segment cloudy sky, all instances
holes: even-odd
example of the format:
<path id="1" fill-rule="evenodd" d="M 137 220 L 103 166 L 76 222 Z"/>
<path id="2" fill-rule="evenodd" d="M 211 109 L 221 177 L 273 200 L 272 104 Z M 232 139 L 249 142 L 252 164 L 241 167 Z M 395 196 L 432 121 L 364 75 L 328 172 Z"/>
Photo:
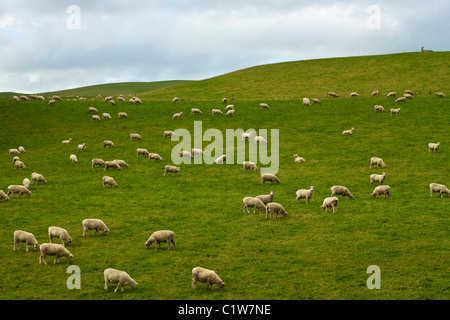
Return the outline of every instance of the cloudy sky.
<path id="1" fill-rule="evenodd" d="M 354 1 L 252 0 L 243 1 L 227 0 L 184 0 L 70 1 L 60 0 L 44 1 L 1 0 L 0 5 L 0 91 L 12 91 L 30 93 L 57 90 L 110 82 L 175 80 L 198 80 L 261 64 L 296 60 L 419 51 L 421 46 L 436 51 L 450 51 L 450 0 L 409 1 L 380 0 Z"/>

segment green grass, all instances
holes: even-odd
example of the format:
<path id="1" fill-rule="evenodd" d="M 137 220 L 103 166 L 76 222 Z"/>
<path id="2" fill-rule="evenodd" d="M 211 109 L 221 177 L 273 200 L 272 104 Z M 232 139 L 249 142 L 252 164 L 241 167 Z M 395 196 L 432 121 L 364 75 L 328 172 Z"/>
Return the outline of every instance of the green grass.
<path id="1" fill-rule="evenodd" d="M 236 117 L 211 117 L 210 110 L 224 106 L 211 95 L 211 101 L 153 102 L 146 101 L 141 105 L 120 104 L 114 108 L 101 101 L 62 101 L 53 106 L 37 101 L 15 103 L 9 99 L 0 102 L 0 189 L 6 191 L 9 184 L 19 184 L 33 172 L 42 173 L 49 182 L 45 185 L 31 185 L 32 196 L 0 203 L 2 218 L 0 224 L 0 299 L 169 299 L 182 300 L 201 299 L 449 299 L 449 198 L 430 198 L 428 184 L 435 181 L 449 186 L 449 100 L 423 94 L 401 105 L 399 117 L 391 117 L 389 113 L 374 113 L 373 106 L 380 103 L 387 110 L 398 105 L 386 97 L 324 99 L 321 105 L 303 107 L 298 100 L 268 100 L 271 110 L 260 110 L 258 101 L 235 100 Z M 242 165 L 181 165 L 181 171 L 172 177 L 163 177 L 163 166 L 171 163 L 170 152 L 177 143 L 163 138 L 163 131 L 184 128 L 192 132 L 194 120 L 202 120 L 203 130 L 214 127 L 225 133 L 225 129 L 279 129 L 280 185 L 261 185 L 259 173 L 242 172 Z M 52 225 L 66 228 L 72 236 L 73 263 L 81 268 L 81 290 L 68 290 L 66 286 L 68 261 L 62 257 L 60 264 L 38 265 L 38 252 L 13 251 L 13 231 L 19 229 L 34 233 L 40 243 L 48 242 L 47 228 Z M 267 221 L 263 214 L 243 214 L 242 197 L 268 193 L 274 189 L 274 201 L 281 203 L 288 210 L 288 217 Z M 385 170 L 368 168 L 371 156 L 383 157 L 387 165 L 386 183 L 392 188 L 391 199 L 373 199 L 370 195 L 374 187 L 369 185 L 369 175 Z M 104 292 L 103 271 L 106 267 L 126 270 L 139 284 L 134 291 L 127 286 L 124 293 Z M 227 284 L 224 290 L 206 291 L 201 283 L 196 291 L 191 288 L 191 271 L 196 265 L 215 270 Z M 131 167 L 118 172 L 108 171 L 120 186 L 114 189 L 102 188 L 103 169 L 90 167 L 91 159 L 99 157 L 105 160 L 124 159 Z M 146 250 L 144 243 L 154 230 L 169 229 L 176 233 L 177 250 Z M 330 193 L 330 187 L 337 184 L 348 186 L 355 199 L 340 199 L 338 214 L 323 213 L 319 206 Z M 86 218 L 101 218 L 111 230 L 110 235 L 82 237 L 81 221 Z M 23 145 L 28 152 L 20 156 L 28 168 L 24 171 L 14 170 L 7 150 Z M 381 270 L 381 290 L 368 290 L 366 268 L 377 264 Z M 295 203 L 295 190 L 311 186 L 317 187 L 309 205 Z M 140 147 L 159 153 L 165 160 L 161 163 L 150 163 L 144 157 L 137 158 L 135 149 Z M 90 105 L 111 114 L 112 120 L 93 123 L 87 110 Z M 435 154 L 428 154 L 427 143 L 441 141 L 441 149 Z M 101 142 L 106 139 L 113 140 L 117 148 L 103 150 Z M 138 132 L 144 138 L 139 142 L 129 142 L 130 132 Z M 295 164 L 292 156 L 296 153 L 305 158 L 307 163 Z M 72 164 L 68 158 L 72 152 L 78 154 L 79 164 Z M 192 107 L 203 109 L 203 115 L 189 115 Z M 129 119 L 117 120 L 118 111 L 128 112 Z M 342 136 L 341 131 L 355 127 L 353 136 Z M 172 120 L 172 114 L 181 111 L 185 114 L 179 121 Z M 86 152 L 77 153 L 76 146 L 85 141 Z M 73 138 L 73 144 L 64 147 L 60 141 Z M 424 82 L 407 88 L 423 88 L 429 84 Z"/>

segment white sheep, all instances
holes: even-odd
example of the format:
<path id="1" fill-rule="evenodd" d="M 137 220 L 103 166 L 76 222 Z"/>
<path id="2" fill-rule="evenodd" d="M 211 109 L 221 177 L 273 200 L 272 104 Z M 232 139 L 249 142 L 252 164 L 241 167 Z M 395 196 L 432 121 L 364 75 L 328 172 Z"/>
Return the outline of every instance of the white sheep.
<path id="1" fill-rule="evenodd" d="M 28 189 L 29 189 L 31 182 L 28 178 L 24 178 L 23 183 L 24 186 Z"/>
<path id="2" fill-rule="evenodd" d="M 103 167 L 105 165 L 105 161 L 101 159 L 92 159 L 92 168 L 93 168 L 97 165 Z"/>
<path id="3" fill-rule="evenodd" d="M 13 100 L 17 102 L 21 101 L 20 100 L 18 96 L 13 96 Z"/>
<path id="4" fill-rule="evenodd" d="M 183 151 L 185 150 L 179 152 L 179 157 L 182 158 L 187 158 L 191 159 L 193 158 L 193 154 L 192 156 L 191 152 L 187 151 Z"/>
<path id="5" fill-rule="evenodd" d="M 122 168 L 125 167 L 125 168 L 129 168 L 129 165 L 123 160 L 112 160 L 115 162 Z"/>
<path id="6" fill-rule="evenodd" d="M 180 119 L 183 113 L 184 112 L 181 112 L 173 114 L 172 119 L 172 120 L 176 119 Z"/>
<path id="7" fill-rule="evenodd" d="M 72 163 L 78 163 L 78 160 L 76 155 L 72 154 L 70 156 L 70 161 L 71 159 Z"/>
<path id="8" fill-rule="evenodd" d="M 108 290 L 108 284 L 111 283 L 117 283 L 117 288 L 113 291 L 116 292 L 120 287 L 122 292 L 124 291 L 123 286 L 125 285 L 129 285 L 134 289 L 135 287 L 138 283 L 133 279 L 124 271 L 109 268 L 104 270 L 104 274 L 105 284 L 104 288 L 107 292 Z"/>
<path id="9" fill-rule="evenodd" d="M 65 242 L 63 241 L 67 241 L 70 246 L 72 242 L 72 239 L 69 234 L 67 230 L 59 227 L 53 226 L 52 226 L 48 228 L 48 232 L 50 244 L 51 242 L 52 244 L 53 238 L 59 238 L 61 242 L 62 245 L 65 246 Z"/>
<path id="10" fill-rule="evenodd" d="M 107 169 L 111 168 L 119 170 L 121 170 L 121 168 L 119 164 L 117 162 L 113 161 L 105 161 L 104 164 L 104 171 L 107 171 Z"/>
<path id="11" fill-rule="evenodd" d="M 190 151 L 192 151 L 192 155 L 195 157 L 196 156 L 203 156 L 205 155 L 203 151 L 200 149 L 194 148 Z"/>
<path id="12" fill-rule="evenodd" d="M 142 104 L 142 102 L 140 98 L 138 97 L 133 97 L 133 101 L 134 99 L 135 103 L 140 104 Z"/>
<path id="13" fill-rule="evenodd" d="M 439 192 L 441 199 L 443 196 L 443 194 L 447 194 L 447 196 L 450 196 L 450 192 L 449 190 L 445 185 L 436 183 L 432 183 L 429 185 L 430 189 L 430 197 L 434 197 L 432 196 L 437 192 Z"/>
<path id="14" fill-rule="evenodd" d="M 307 106 L 311 106 L 311 103 L 309 99 L 307 98 L 303 98 L 303 105 Z"/>
<path id="15" fill-rule="evenodd" d="M 414 99 L 413 95 L 406 93 L 404 94 L 404 98 L 409 99 Z"/>
<path id="16" fill-rule="evenodd" d="M 374 108 L 374 112 L 381 111 L 379 112 L 383 112 L 386 110 L 380 105 L 375 105 Z"/>
<path id="17" fill-rule="evenodd" d="M 275 214 L 277 220 L 278 218 L 278 214 L 283 215 L 283 217 L 286 217 L 288 214 L 284 208 L 281 204 L 274 202 L 270 202 L 272 203 L 268 203 L 266 207 L 266 221 L 268 218 L 270 214 L 271 219 L 273 219 L 273 214 Z"/>
<path id="18" fill-rule="evenodd" d="M 89 230 L 94 230 L 94 234 L 97 235 L 99 234 L 99 231 L 103 231 L 105 235 L 109 235 L 110 230 L 101 219 L 85 219 L 82 221 L 83 231 L 83 236 L 86 237 L 86 231 Z"/>
<path id="19" fill-rule="evenodd" d="M 227 110 L 226 116 L 234 116 L 235 114 L 235 110 L 229 110 L 228 112 Z"/>
<path id="20" fill-rule="evenodd" d="M 167 165 L 163 168 L 165 169 L 164 174 L 164 176 L 166 176 L 170 173 L 172 173 L 172 176 L 176 173 L 180 171 L 180 167 L 173 166 L 169 165 Z"/>
<path id="21" fill-rule="evenodd" d="M 102 119 L 108 119 L 106 120 L 112 119 L 112 118 L 109 113 L 103 113 L 102 115 Z"/>
<path id="22" fill-rule="evenodd" d="M 227 102 L 227 98 L 223 98 L 222 100 L 222 104 L 226 104 Z"/>
<path id="23" fill-rule="evenodd" d="M 248 132 L 243 132 L 242 135 L 242 141 L 246 141 L 244 140 L 248 139 L 248 141 L 253 133 L 252 131 Z"/>
<path id="24" fill-rule="evenodd" d="M 372 157 L 370 163 L 370 168 L 373 168 L 374 165 L 378 167 L 378 166 L 384 168 L 386 168 L 386 166 L 384 162 L 381 158 L 376 157 Z"/>
<path id="25" fill-rule="evenodd" d="M 15 194 L 18 194 L 18 197 L 23 197 L 23 194 L 27 194 L 30 198 L 31 196 L 31 191 L 26 188 L 25 186 L 21 185 L 9 185 L 8 187 L 8 191 L 7 195 L 9 196 L 11 193 L 13 198 Z"/>
<path id="26" fill-rule="evenodd" d="M 269 105 L 266 103 L 260 103 L 260 108 L 265 109 L 270 109 Z"/>
<path id="27" fill-rule="evenodd" d="M 441 92 L 437 92 L 436 95 L 438 98 L 443 98 L 447 96 L 445 94 Z"/>
<path id="28" fill-rule="evenodd" d="M 89 113 L 96 112 L 98 113 L 98 110 L 94 107 L 89 107 L 88 110 Z"/>
<path id="29" fill-rule="evenodd" d="M 170 230 L 160 230 L 152 233 L 152 234 L 145 243 L 147 250 L 153 242 L 154 244 L 155 242 L 155 250 L 161 249 L 161 242 L 167 242 L 168 244 L 168 250 L 171 250 L 171 242 L 173 245 L 174 249 L 176 249 L 176 245 L 174 240 L 174 236 L 175 236 L 174 232 Z"/>
<path id="30" fill-rule="evenodd" d="M 382 185 L 375 187 L 375 188 L 372 193 L 371 196 L 374 197 L 378 196 L 379 199 L 381 196 L 381 194 L 384 194 L 385 198 L 385 200 L 387 195 L 390 199 L 390 186 L 386 185 Z"/>
<path id="31" fill-rule="evenodd" d="M 343 199 L 346 196 L 351 199 L 353 199 L 353 196 L 347 187 L 341 186 L 332 186 L 331 189 L 332 192 L 331 197 L 335 196 L 336 195 L 342 195 Z"/>
<path id="32" fill-rule="evenodd" d="M 108 96 L 104 98 L 105 103 L 106 102 L 111 100 L 112 98 L 112 96 Z"/>
<path id="33" fill-rule="evenodd" d="M 86 143 L 82 143 L 84 144 L 78 144 L 77 148 L 78 152 L 80 152 L 84 151 Z"/>
<path id="34" fill-rule="evenodd" d="M 264 205 L 266 205 L 271 202 L 273 202 L 274 191 L 270 191 L 269 194 L 260 195 L 256 196 L 256 198 L 262 201 Z"/>
<path id="35" fill-rule="evenodd" d="M 273 185 L 274 182 L 278 184 L 280 183 L 280 181 L 276 175 L 268 173 L 267 174 L 263 174 L 261 175 L 262 183 L 260 184 L 265 184 L 266 181 L 270 181 Z"/>
<path id="36" fill-rule="evenodd" d="M 130 98 L 129 101 L 130 104 L 134 104 L 137 102 L 132 98 Z"/>
<path id="37" fill-rule="evenodd" d="M 54 264 L 59 263 L 59 258 L 62 257 L 66 257 L 71 263 L 73 259 L 73 256 L 63 245 L 51 243 L 44 243 L 40 245 L 40 250 L 41 254 L 39 259 L 39 263 L 42 264 L 43 261 L 45 265 L 47 265 L 46 258 L 47 255 L 51 256 L 55 256 Z"/>
<path id="38" fill-rule="evenodd" d="M 243 200 L 244 205 L 243 210 L 244 214 L 247 210 L 247 213 L 251 213 L 250 212 L 248 208 L 254 208 L 253 214 L 254 212 L 255 214 L 257 209 L 258 210 L 260 214 L 261 213 L 266 211 L 266 207 L 264 203 L 259 198 L 253 197 L 244 197 Z"/>
<path id="39" fill-rule="evenodd" d="M 173 98 L 172 102 L 175 103 L 179 101 L 180 100 L 176 97 L 174 98 Z"/>
<path id="40" fill-rule="evenodd" d="M 354 130 L 354 128 L 349 129 L 351 130 L 344 130 L 342 133 L 342 135 L 349 135 L 353 134 Z"/>
<path id="41" fill-rule="evenodd" d="M 32 184 L 36 183 L 37 184 L 41 183 L 46 184 L 47 181 L 46 180 L 43 176 L 44 175 L 34 172 L 31 175 L 32 180 Z"/>
<path id="42" fill-rule="evenodd" d="M 268 143 L 266 139 L 262 136 L 255 136 L 255 140 L 256 144 L 264 144 L 266 145 Z"/>
<path id="43" fill-rule="evenodd" d="M 2 190 L 0 190 L 0 201 L 3 200 L 5 200 L 5 202 L 9 201 L 9 198 L 7 194 Z"/>
<path id="44" fill-rule="evenodd" d="M 429 153 L 432 153 L 437 152 L 440 146 L 440 142 L 436 142 L 438 143 L 429 143 L 428 146 Z"/>
<path id="45" fill-rule="evenodd" d="M 396 99 L 395 102 L 395 103 L 404 102 L 406 101 L 406 98 L 404 97 L 400 97 Z"/>
<path id="46" fill-rule="evenodd" d="M 128 117 L 127 113 L 123 112 L 119 112 L 118 115 L 118 119 L 128 118 Z"/>
<path id="47" fill-rule="evenodd" d="M 225 111 L 234 110 L 234 105 L 228 105 L 225 107 Z"/>
<path id="48" fill-rule="evenodd" d="M 118 103 L 120 100 L 120 102 L 124 102 L 125 100 L 126 99 L 122 96 L 118 96 L 117 99 Z"/>
<path id="49" fill-rule="evenodd" d="M 191 114 L 202 114 L 202 111 L 200 109 L 196 108 L 192 108 L 191 110 Z"/>
<path id="50" fill-rule="evenodd" d="M 401 109 L 402 108 L 397 108 L 399 109 L 390 109 L 391 116 L 394 114 L 397 116 L 399 113 Z"/>
<path id="51" fill-rule="evenodd" d="M 108 176 L 104 176 L 102 177 L 103 187 L 107 186 L 114 187 L 118 187 L 118 185 L 112 177 Z"/>
<path id="52" fill-rule="evenodd" d="M 334 92 L 328 92 L 328 96 L 331 98 L 335 98 L 340 97 Z"/>
<path id="53" fill-rule="evenodd" d="M 177 135 L 172 131 L 164 131 L 164 138 L 168 137 L 166 136 L 170 137 L 175 136 Z"/>
<path id="54" fill-rule="evenodd" d="M 300 189 L 296 191 L 296 199 L 297 203 L 300 203 L 300 201 L 303 197 L 306 201 L 306 204 L 308 204 L 310 199 L 311 199 L 314 194 L 314 186 L 310 186 L 309 189 Z"/>
<path id="55" fill-rule="evenodd" d="M 114 100 L 110 100 L 109 103 L 111 106 L 116 106 L 116 104 Z"/>
<path id="56" fill-rule="evenodd" d="M 350 95 L 350 97 L 358 97 L 359 96 L 357 92 L 351 92 Z"/>
<path id="57" fill-rule="evenodd" d="M 257 165 L 253 162 L 248 161 L 244 161 L 243 164 L 243 171 L 245 172 L 246 170 L 255 171 L 255 172 L 258 171 Z"/>
<path id="58" fill-rule="evenodd" d="M 215 159 L 214 163 L 217 164 L 224 164 L 227 160 L 226 155 L 221 155 L 221 156 L 216 159 Z"/>
<path id="59" fill-rule="evenodd" d="M 312 100 L 311 100 L 313 104 L 321 104 L 321 101 L 320 100 L 316 98 L 312 98 Z"/>
<path id="60" fill-rule="evenodd" d="M 62 143 L 63 144 L 70 144 L 72 142 L 72 138 L 71 138 L 67 140 L 63 140 Z"/>
<path id="61" fill-rule="evenodd" d="M 225 284 L 222 280 L 216 273 L 215 271 L 207 269 L 200 267 L 196 267 L 192 269 L 192 285 L 193 289 L 197 289 L 197 282 L 206 283 L 206 289 L 210 288 L 211 291 L 213 288 L 213 284 L 216 284 L 220 289 L 224 288 Z"/>
<path id="62" fill-rule="evenodd" d="M 18 149 L 21 154 L 27 153 L 23 146 L 19 146 Z"/>
<path id="63" fill-rule="evenodd" d="M 92 120 L 95 121 L 101 121 L 101 118 L 97 115 L 92 115 Z"/>
<path id="64" fill-rule="evenodd" d="M 294 154 L 294 162 L 299 163 L 304 163 L 306 160 L 302 157 L 298 156 L 298 154 Z"/>
<path id="65" fill-rule="evenodd" d="M 14 165 L 16 161 L 20 160 L 21 159 L 17 156 L 16 155 L 13 159 L 12 164 Z"/>
<path id="66" fill-rule="evenodd" d="M 141 155 L 147 156 L 148 158 L 149 152 L 147 149 L 143 148 L 138 148 L 137 150 L 136 148 L 137 156 L 138 158 Z"/>
<path id="67" fill-rule="evenodd" d="M 372 92 L 371 96 L 377 96 L 377 98 L 380 94 L 380 91 L 376 90 Z"/>
<path id="68" fill-rule="evenodd" d="M 9 149 L 9 155 L 19 155 L 22 153 L 17 149 Z"/>
<path id="69" fill-rule="evenodd" d="M 379 182 L 377 183 L 382 184 L 384 181 L 386 177 L 386 173 L 384 171 L 381 175 L 375 174 L 371 174 L 370 177 L 370 185 L 371 185 L 375 182 Z"/>
<path id="70" fill-rule="evenodd" d="M 28 247 L 29 245 L 33 246 L 35 251 L 36 251 L 39 246 L 38 242 L 33 234 L 25 231 L 20 230 L 16 230 L 15 232 L 14 230 L 14 251 L 19 250 L 19 243 L 21 243 L 21 242 L 26 244 L 26 252 L 28 252 Z"/>
<path id="71" fill-rule="evenodd" d="M 54 96 L 51 97 L 55 100 L 62 101 L 62 98 L 59 96 L 54 95 Z"/>
<path id="72" fill-rule="evenodd" d="M 162 161 L 164 160 L 159 154 L 155 153 L 149 153 L 149 161 L 152 160 L 158 161 Z"/>
<path id="73" fill-rule="evenodd" d="M 223 115 L 223 112 L 221 110 L 217 109 L 212 109 L 212 114 L 213 116 L 217 114 Z"/>
<path id="74" fill-rule="evenodd" d="M 324 210 L 322 211 L 327 212 L 328 210 L 328 208 L 332 208 L 332 212 L 334 213 L 337 212 L 337 208 L 339 199 L 336 197 L 329 197 L 325 198 L 321 206 L 320 207 Z"/>
<path id="75" fill-rule="evenodd" d="M 25 169 L 26 169 L 26 167 L 24 163 L 22 161 L 18 160 L 14 162 L 14 168 Z"/>
<path id="76" fill-rule="evenodd" d="M 387 95 L 387 97 L 395 97 L 396 96 L 396 92 L 389 92 Z"/>
<path id="77" fill-rule="evenodd" d="M 51 105 L 55 105 L 55 102 L 57 102 L 53 99 L 48 101 L 50 102 L 47 104 Z"/>
<path id="78" fill-rule="evenodd" d="M 142 139 L 140 135 L 136 133 L 130 133 L 130 141 L 139 140 L 141 140 Z"/>
<path id="79" fill-rule="evenodd" d="M 108 140 L 104 140 L 103 143 L 103 147 L 104 149 L 107 145 L 109 148 L 114 147 L 115 147 L 114 143 L 112 141 Z"/>

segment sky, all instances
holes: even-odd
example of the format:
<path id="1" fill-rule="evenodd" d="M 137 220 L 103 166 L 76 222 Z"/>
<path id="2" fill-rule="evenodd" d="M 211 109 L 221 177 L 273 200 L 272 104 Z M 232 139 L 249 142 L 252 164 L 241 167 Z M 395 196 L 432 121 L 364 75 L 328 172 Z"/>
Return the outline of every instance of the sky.
<path id="1" fill-rule="evenodd" d="M 0 92 L 38 93 L 113 82 L 178 80 L 199 80 L 262 64 L 313 59 L 420 51 L 421 47 L 435 51 L 450 51 L 450 0 L 409 1 L 379 0 L 348 1 L 258 0 L 237 1 L 233 0 L 177 0 L 78 1 L 54 0 L 25 1 L 19 0 L 1 0 L 0 5 Z"/>

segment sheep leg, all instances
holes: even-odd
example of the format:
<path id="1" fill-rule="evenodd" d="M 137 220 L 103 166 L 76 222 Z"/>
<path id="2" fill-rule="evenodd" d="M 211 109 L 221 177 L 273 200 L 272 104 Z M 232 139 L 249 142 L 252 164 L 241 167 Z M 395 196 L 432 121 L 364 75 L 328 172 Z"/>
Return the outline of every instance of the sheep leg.
<path id="1" fill-rule="evenodd" d="M 26 252 L 28 252 L 28 244 L 26 244 Z"/>
<path id="2" fill-rule="evenodd" d="M 106 278 L 105 280 L 105 284 L 104 288 L 107 292 L 108 290 L 108 282 L 109 282 Z"/>
<path id="3" fill-rule="evenodd" d="M 171 241 L 169 240 L 167 241 L 168 245 L 168 251 L 170 251 L 171 247 Z"/>
<path id="4" fill-rule="evenodd" d="M 173 244 L 174 249 L 176 249 L 176 245 L 174 240 L 172 239 L 171 241 Z"/>
<path id="5" fill-rule="evenodd" d="M 195 288 L 196 290 L 196 284 L 197 282 L 195 278 L 193 278 L 191 282 L 191 284 L 194 290 Z"/>
<path id="6" fill-rule="evenodd" d="M 120 286 L 120 283 L 119 282 L 115 290 L 114 291 L 114 292 L 118 292 L 117 291 Z"/>
<path id="7" fill-rule="evenodd" d="M 46 256 L 45 255 L 41 255 L 40 258 L 40 265 L 42 260 L 46 266 L 47 265 L 46 258 Z"/>

